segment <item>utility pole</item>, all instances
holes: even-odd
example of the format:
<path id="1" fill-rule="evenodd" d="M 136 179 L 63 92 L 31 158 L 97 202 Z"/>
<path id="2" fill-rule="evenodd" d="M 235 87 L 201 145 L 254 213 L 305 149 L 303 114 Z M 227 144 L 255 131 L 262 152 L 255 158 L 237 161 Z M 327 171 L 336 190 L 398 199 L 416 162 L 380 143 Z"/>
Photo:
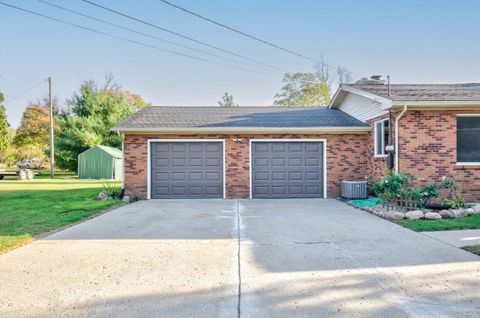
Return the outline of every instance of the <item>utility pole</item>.
<path id="1" fill-rule="evenodd" d="M 54 169 L 55 165 L 54 156 L 54 122 L 53 111 L 52 90 L 52 86 L 51 77 L 48 77 L 49 95 L 48 93 L 50 112 L 50 157 L 51 163 L 50 172 L 51 178 L 54 178 Z"/>

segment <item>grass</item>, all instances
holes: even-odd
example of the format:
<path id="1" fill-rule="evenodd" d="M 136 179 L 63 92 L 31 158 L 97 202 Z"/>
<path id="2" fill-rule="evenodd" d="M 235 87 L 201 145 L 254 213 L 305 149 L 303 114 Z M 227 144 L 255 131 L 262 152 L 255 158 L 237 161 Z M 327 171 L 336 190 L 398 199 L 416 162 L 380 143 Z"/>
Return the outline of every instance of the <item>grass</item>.
<path id="1" fill-rule="evenodd" d="M 401 220 L 397 222 L 403 226 L 419 232 L 426 231 L 435 231 L 452 230 L 475 229 L 480 229 L 480 215 L 476 215 L 470 216 L 464 218 L 454 219 L 430 220 Z"/>
<path id="2" fill-rule="evenodd" d="M 87 218 L 107 208 L 120 204 L 120 200 L 97 201 L 93 199 L 103 188 L 104 182 L 99 180 L 85 180 L 75 179 L 73 175 L 69 174 L 70 179 L 59 173 L 54 180 L 44 176 L 30 181 L 8 180 L 0 181 L 0 253 L 24 244 L 43 234 Z"/>
<path id="3" fill-rule="evenodd" d="M 472 253 L 480 256 L 480 245 L 474 245 L 476 246 L 471 246 L 463 247 L 463 249 Z"/>

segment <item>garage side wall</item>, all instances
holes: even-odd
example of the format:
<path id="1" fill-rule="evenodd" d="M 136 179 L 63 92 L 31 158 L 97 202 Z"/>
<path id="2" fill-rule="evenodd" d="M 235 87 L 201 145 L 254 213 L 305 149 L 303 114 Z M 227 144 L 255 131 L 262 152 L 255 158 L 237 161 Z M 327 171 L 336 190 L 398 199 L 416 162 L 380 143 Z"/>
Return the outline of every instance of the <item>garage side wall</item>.
<path id="1" fill-rule="evenodd" d="M 368 135 L 360 134 L 290 135 L 217 135 L 166 135 L 150 134 L 146 135 L 132 134 L 126 134 L 124 142 L 124 158 L 125 190 L 126 195 L 135 196 L 141 199 L 147 199 L 147 162 L 148 158 L 147 145 L 149 139 L 225 139 L 226 198 L 250 198 L 250 180 L 249 143 L 250 139 L 271 139 L 275 138 L 292 139 L 327 139 L 327 196 L 332 197 L 339 197 L 341 181 L 345 179 L 364 179 L 367 173 L 367 149 Z M 241 139 L 240 143 L 234 142 L 237 138 Z"/>

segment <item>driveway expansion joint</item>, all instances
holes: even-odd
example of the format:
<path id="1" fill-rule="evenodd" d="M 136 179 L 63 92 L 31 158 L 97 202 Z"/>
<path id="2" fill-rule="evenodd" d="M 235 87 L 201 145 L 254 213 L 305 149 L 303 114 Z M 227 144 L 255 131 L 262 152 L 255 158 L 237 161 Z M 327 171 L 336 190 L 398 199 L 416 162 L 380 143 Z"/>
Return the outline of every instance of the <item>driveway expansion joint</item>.
<path id="1" fill-rule="evenodd" d="M 239 203 L 237 199 L 235 202 L 236 210 L 237 224 L 237 258 L 238 280 L 238 289 L 237 294 L 238 292 L 237 307 L 237 318 L 241 318 L 241 295 L 242 289 L 241 291 L 242 284 L 241 269 L 241 233 L 240 231 L 241 227 L 240 223 L 241 224 L 239 208 Z"/>

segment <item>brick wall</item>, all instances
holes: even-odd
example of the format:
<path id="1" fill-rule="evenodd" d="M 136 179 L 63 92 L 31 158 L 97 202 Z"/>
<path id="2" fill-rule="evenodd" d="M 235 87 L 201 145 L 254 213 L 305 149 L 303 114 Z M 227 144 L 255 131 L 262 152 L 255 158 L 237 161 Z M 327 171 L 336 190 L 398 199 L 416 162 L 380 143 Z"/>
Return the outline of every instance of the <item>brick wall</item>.
<path id="1" fill-rule="evenodd" d="M 476 113 L 471 111 L 435 110 L 428 111 L 408 110 L 400 121 L 399 130 L 400 145 L 399 160 L 400 170 L 415 176 L 417 185 L 424 185 L 434 182 L 439 182 L 443 176 L 456 179 L 465 191 L 465 196 L 470 200 L 480 201 L 480 166 L 456 166 L 456 114 L 463 113 Z M 386 160 L 373 158 L 373 130 L 369 137 L 369 160 L 368 169 L 369 175 L 379 178 L 384 174 L 386 167 Z"/>
<path id="2" fill-rule="evenodd" d="M 249 158 L 249 139 L 288 138 L 294 139 L 299 138 L 319 138 L 327 140 L 327 193 L 329 197 L 339 197 L 341 180 L 346 179 L 363 179 L 367 173 L 367 146 L 368 136 L 364 134 L 337 134 L 315 135 L 195 135 L 142 135 L 126 134 L 124 142 L 125 170 L 125 187 L 126 195 L 135 196 L 146 199 L 147 191 L 147 139 L 225 139 L 226 156 L 226 198 L 248 198 L 250 190 L 249 171 L 250 167 Z M 234 138 L 241 138 L 242 142 L 238 144 L 233 141 Z"/>

